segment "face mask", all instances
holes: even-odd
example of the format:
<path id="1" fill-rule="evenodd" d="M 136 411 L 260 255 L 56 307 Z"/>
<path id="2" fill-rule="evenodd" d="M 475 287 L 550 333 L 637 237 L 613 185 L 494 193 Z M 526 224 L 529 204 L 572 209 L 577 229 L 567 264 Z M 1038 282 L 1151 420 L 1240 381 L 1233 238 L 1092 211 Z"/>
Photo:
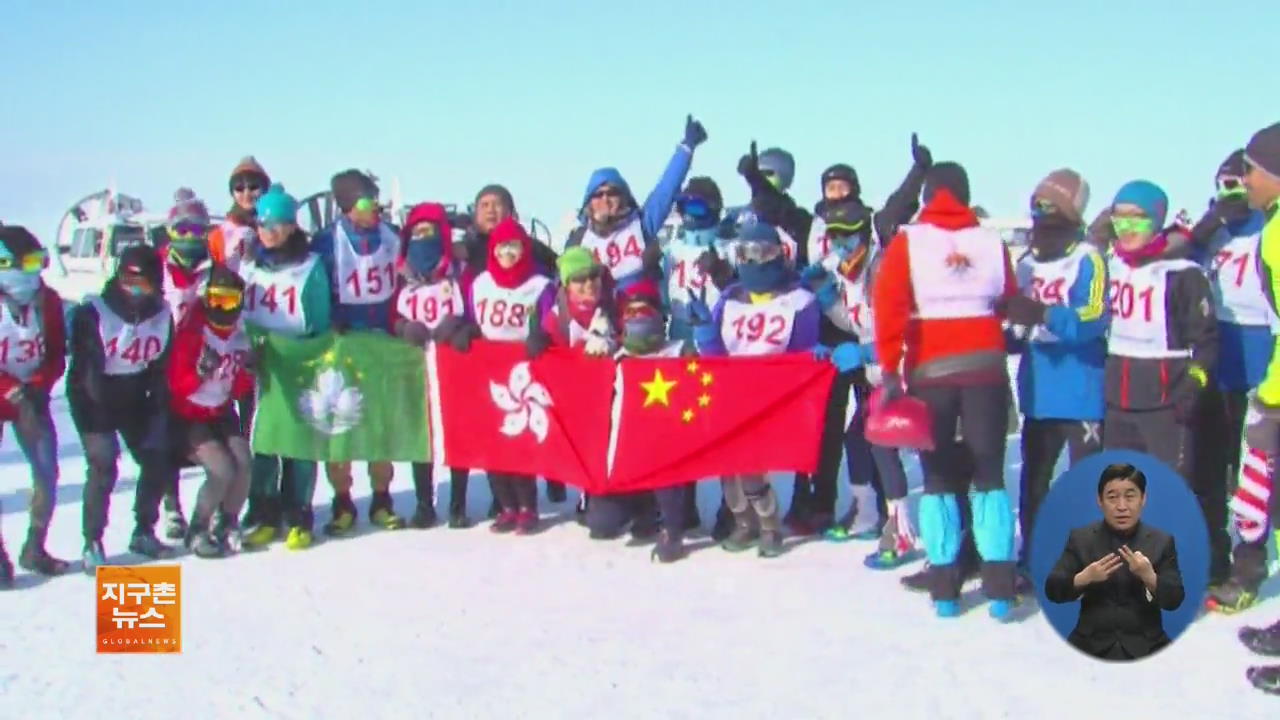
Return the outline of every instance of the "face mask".
<path id="1" fill-rule="evenodd" d="M 637 354 L 646 354 L 657 350 L 662 344 L 665 339 L 665 325 L 662 316 L 651 314 L 629 318 L 623 322 L 623 346 L 630 352 Z"/>
<path id="2" fill-rule="evenodd" d="M 787 271 L 784 258 L 778 257 L 767 262 L 761 263 L 754 263 L 748 262 L 740 264 L 737 269 L 739 277 L 743 285 L 748 291 L 759 293 L 780 288 L 786 279 Z"/>
<path id="3" fill-rule="evenodd" d="M 41 286 L 41 280 L 39 275 L 24 272 L 20 270 L 1 270 L 0 275 L 0 292 L 21 304 L 25 305 L 33 299 Z"/>
<path id="4" fill-rule="evenodd" d="M 1048 215 L 1034 218 L 1030 236 L 1030 244 L 1036 258 L 1042 261 L 1054 260 L 1064 256 L 1071 244 L 1080 240 L 1082 236 L 1082 230 L 1077 224 L 1058 215 Z"/>
<path id="5" fill-rule="evenodd" d="M 406 252 L 406 261 L 410 268 L 419 275 L 426 275 L 434 271 L 441 261 L 443 254 L 442 242 L 437 238 L 420 240 L 411 240 L 408 244 Z"/>
<path id="6" fill-rule="evenodd" d="M 168 256 L 178 265 L 187 268 L 194 267 L 208 258 L 208 247 L 202 242 L 185 242 L 175 241 L 170 244 Z"/>

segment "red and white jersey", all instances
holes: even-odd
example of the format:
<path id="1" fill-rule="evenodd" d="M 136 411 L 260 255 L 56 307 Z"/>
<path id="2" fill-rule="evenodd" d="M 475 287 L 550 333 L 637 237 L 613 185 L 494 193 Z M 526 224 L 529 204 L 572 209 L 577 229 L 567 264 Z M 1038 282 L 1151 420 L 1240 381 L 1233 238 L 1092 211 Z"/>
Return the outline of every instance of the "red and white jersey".
<path id="1" fill-rule="evenodd" d="M 1208 276 L 1214 295 L 1217 320 L 1240 325 L 1269 325 L 1271 313 L 1262 286 L 1260 274 L 1256 270 L 1257 256 L 1259 252 L 1261 232 L 1234 237 L 1224 229 L 1216 235 L 1209 247 L 1210 253 Z"/>
<path id="2" fill-rule="evenodd" d="M 352 239 L 343 227 L 343 223 L 339 222 L 334 227 L 334 267 L 335 277 L 331 280 L 336 285 L 339 304 L 347 305 L 364 305 L 375 304 L 389 301 L 396 288 L 396 264 L 399 253 L 400 238 L 385 223 L 379 225 L 380 242 L 377 250 L 367 256 L 357 253 L 352 244 Z"/>
<path id="3" fill-rule="evenodd" d="M 137 374 L 147 369 L 150 364 L 161 356 L 170 341 L 172 326 L 171 314 L 164 309 L 139 323 L 128 323 L 116 313 L 99 296 L 89 299 L 98 316 L 98 331 L 104 354 L 104 374 L 111 376 L 124 376 Z"/>
<path id="4" fill-rule="evenodd" d="M 32 302 L 19 308 L 12 308 L 0 302 L 0 372 L 24 382 L 28 380 L 42 364 L 46 353 L 46 342 L 43 331 L 43 323 L 38 305 L 42 299 L 38 294 Z"/>
<path id="5" fill-rule="evenodd" d="M 196 268 L 197 280 L 185 287 L 180 287 L 174 275 L 174 268 L 166 261 L 163 265 L 162 291 L 164 299 L 168 305 L 175 326 L 181 323 L 191 308 L 199 302 L 201 292 L 207 276 L 208 264 L 204 262 Z"/>
<path id="6" fill-rule="evenodd" d="M 255 236 L 256 230 L 251 226 L 238 224 L 227 219 L 220 226 L 223 238 L 223 263 L 233 271 L 239 273 L 251 238 Z"/>
<path id="7" fill-rule="evenodd" d="M 798 313 L 814 300 L 812 293 L 802 288 L 797 288 L 759 303 L 726 298 L 722 310 L 721 338 L 728 354 L 732 356 L 757 356 L 781 354 L 786 352 L 793 334 Z"/>
<path id="8" fill-rule="evenodd" d="M 243 318 L 248 325 L 289 336 L 299 336 L 305 333 L 308 324 L 302 297 L 306 283 L 319 260 L 318 255 L 311 253 L 302 263 L 276 269 L 258 265 L 247 259 L 241 264 L 241 272 L 246 284 L 243 307 Z"/>
<path id="9" fill-rule="evenodd" d="M 426 325 L 429 329 L 435 329 L 447 316 L 461 317 L 464 313 L 464 303 L 460 288 L 454 280 L 446 279 L 430 283 L 407 285 L 402 289 L 397 300 L 396 311 L 401 318 Z"/>
<path id="10" fill-rule="evenodd" d="M 215 371 L 186 399 L 191 403 L 198 406 L 214 409 L 222 407 L 230 400 L 236 376 L 245 368 L 250 347 L 249 337 L 245 331 L 243 321 L 238 321 L 236 330 L 223 339 L 206 326 L 203 330 L 203 340 L 205 347 L 210 347 L 217 353 L 219 361 Z"/>
<path id="11" fill-rule="evenodd" d="M 1003 241 L 998 233 L 988 228 L 976 227 L 953 231 L 922 224 L 905 226 L 912 290 L 917 308 L 917 317 L 923 319 L 944 319 L 986 317 L 994 315 L 993 302 L 1004 293 L 1006 267 Z"/>
<path id="12" fill-rule="evenodd" d="M 516 288 L 505 288 L 498 285 L 487 271 L 477 276 L 472 285 L 471 300 L 473 314 L 484 338 L 497 341 L 524 341 L 528 336 L 530 319 L 536 304 L 550 282 L 550 278 L 540 275 L 533 275 Z"/>
<path id="13" fill-rule="evenodd" d="M 831 274 L 836 284 L 839 299 L 843 310 L 847 315 L 847 327 L 857 336 L 861 345 L 874 341 L 874 319 L 870 296 L 868 290 L 869 274 L 879 251 L 873 247 L 869 249 L 860 271 L 855 277 L 851 278 L 840 272 L 841 259 L 837 253 L 829 252 L 823 256 L 820 262 L 821 266 Z"/>
<path id="14" fill-rule="evenodd" d="M 585 228 L 581 243 L 582 247 L 592 252 L 597 262 L 606 268 L 614 279 L 630 277 L 641 272 L 643 268 L 643 255 L 645 244 L 642 223 L 638 217 L 631 222 L 608 235 L 603 237 L 595 233 L 588 224 Z"/>
<path id="15" fill-rule="evenodd" d="M 1167 308 L 1168 277 L 1173 273 L 1192 268 L 1199 270 L 1199 266 L 1189 260 L 1181 259 L 1156 260 L 1137 267 L 1133 267 L 1113 255 L 1109 261 L 1109 281 L 1111 318 L 1107 353 L 1114 356 L 1146 359 L 1191 358 L 1191 349 L 1174 349 L 1169 347 Z"/>

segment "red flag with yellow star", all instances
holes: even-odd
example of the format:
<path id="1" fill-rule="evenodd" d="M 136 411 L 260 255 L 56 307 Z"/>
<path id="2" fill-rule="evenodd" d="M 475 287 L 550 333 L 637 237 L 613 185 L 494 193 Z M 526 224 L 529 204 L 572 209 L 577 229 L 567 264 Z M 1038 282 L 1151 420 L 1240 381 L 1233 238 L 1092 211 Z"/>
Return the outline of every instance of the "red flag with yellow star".
<path id="1" fill-rule="evenodd" d="M 816 361 L 809 353 L 764 357 L 670 358 L 627 358 L 620 362 L 617 408 L 610 443 L 609 470 L 604 492 L 614 493 L 661 488 L 724 475 L 780 471 L 815 472 L 825 411 L 835 371 L 831 363 Z"/>

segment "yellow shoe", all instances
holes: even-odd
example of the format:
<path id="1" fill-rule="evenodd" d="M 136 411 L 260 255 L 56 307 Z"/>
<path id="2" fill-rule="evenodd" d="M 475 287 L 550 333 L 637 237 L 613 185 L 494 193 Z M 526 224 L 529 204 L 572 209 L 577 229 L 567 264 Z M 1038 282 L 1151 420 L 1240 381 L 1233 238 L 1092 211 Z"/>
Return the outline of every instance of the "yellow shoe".
<path id="1" fill-rule="evenodd" d="M 278 529 L 272 525 L 260 525 L 251 529 L 243 538 L 243 543 L 245 547 L 254 548 L 261 548 L 276 540 L 278 536 Z"/>
<path id="2" fill-rule="evenodd" d="M 372 523 L 382 528 L 394 530 L 406 527 L 405 520 L 388 509 L 380 508 L 372 514 L 370 519 Z"/>
<path id="3" fill-rule="evenodd" d="M 312 544 L 313 540 L 313 536 L 311 532 L 301 527 L 292 527 L 289 531 L 285 541 L 286 547 L 291 550 L 300 550 L 309 548 Z"/>

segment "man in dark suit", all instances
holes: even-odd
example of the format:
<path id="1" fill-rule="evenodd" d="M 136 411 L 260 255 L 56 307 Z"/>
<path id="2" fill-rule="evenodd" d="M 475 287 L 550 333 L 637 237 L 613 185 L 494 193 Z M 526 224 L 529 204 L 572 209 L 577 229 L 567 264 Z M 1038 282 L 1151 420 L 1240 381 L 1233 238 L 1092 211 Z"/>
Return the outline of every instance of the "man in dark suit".
<path id="1" fill-rule="evenodd" d="M 1148 657 L 1171 642 L 1163 628 L 1161 611 L 1178 609 L 1185 597 L 1173 536 L 1140 521 L 1146 498 L 1146 476 L 1130 464 L 1112 464 L 1103 470 L 1098 485 L 1098 502 L 1105 520 L 1072 530 L 1062 555 L 1045 581 L 1045 596 L 1054 603 L 1081 601 L 1078 623 L 1067 640 L 1078 649 L 1097 658 L 1109 660 L 1130 660 Z"/>

